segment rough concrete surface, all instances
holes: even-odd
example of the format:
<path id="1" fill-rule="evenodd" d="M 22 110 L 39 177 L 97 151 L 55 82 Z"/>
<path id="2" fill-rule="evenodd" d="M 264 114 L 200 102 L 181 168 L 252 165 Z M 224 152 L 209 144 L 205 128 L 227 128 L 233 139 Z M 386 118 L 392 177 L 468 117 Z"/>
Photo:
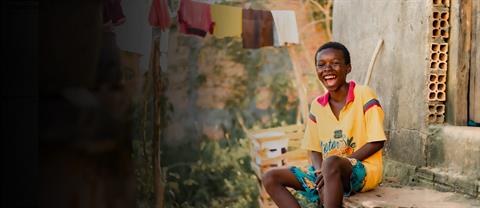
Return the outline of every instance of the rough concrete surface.
<path id="1" fill-rule="evenodd" d="M 480 176 L 479 170 L 480 164 L 480 128 L 472 127 L 450 126 L 442 126 L 436 133 L 429 137 L 429 143 L 430 141 L 428 152 L 428 166 L 430 166 L 445 169 L 445 171 L 453 172 L 479 180 Z"/>
<path id="2" fill-rule="evenodd" d="M 372 191 L 358 194 L 345 199 L 345 203 L 346 207 L 357 208 L 385 207 L 389 208 L 398 207 L 412 207 L 419 208 L 426 207 L 424 208 L 439 207 L 457 208 L 474 207 L 480 207 L 480 201 L 467 198 L 460 194 L 448 192 L 441 192 L 429 189 L 418 187 L 394 187 L 391 185 L 383 185 Z"/>
<path id="3" fill-rule="evenodd" d="M 425 155 L 423 145 L 426 132 L 425 117 L 426 113 L 425 80 L 428 63 L 428 13 L 428 1 L 420 0 L 398 1 L 382 1 L 352 0 L 350 1 L 336 1 L 333 10 L 333 39 L 345 44 L 350 51 L 352 62 L 352 71 L 348 77 L 363 83 L 371 57 L 379 39 L 383 39 L 384 43 L 378 55 L 372 74 L 369 86 L 376 91 L 385 112 L 385 127 L 390 133 L 388 142 L 392 144 L 390 149 L 385 152 L 387 156 L 398 161 L 416 165 L 425 165 Z"/>

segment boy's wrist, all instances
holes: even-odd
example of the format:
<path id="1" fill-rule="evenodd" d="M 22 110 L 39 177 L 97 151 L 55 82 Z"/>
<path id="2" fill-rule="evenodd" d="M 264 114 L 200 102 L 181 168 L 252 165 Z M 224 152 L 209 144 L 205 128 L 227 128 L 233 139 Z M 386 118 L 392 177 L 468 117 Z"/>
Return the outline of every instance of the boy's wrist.
<path id="1" fill-rule="evenodd" d="M 350 156 L 346 156 L 348 157 L 344 157 L 350 162 L 352 166 L 355 166 L 359 160 Z"/>

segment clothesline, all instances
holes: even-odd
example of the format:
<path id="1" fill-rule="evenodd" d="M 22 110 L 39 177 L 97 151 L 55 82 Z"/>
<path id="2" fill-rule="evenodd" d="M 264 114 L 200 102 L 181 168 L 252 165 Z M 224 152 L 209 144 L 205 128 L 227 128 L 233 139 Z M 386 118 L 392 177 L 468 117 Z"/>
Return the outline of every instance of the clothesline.
<path id="1" fill-rule="evenodd" d="M 299 38 L 295 15 L 295 12 L 290 10 L 267 10 L 245 9 L 238 7 L 217 4 L 213 4 L 192 0 L 181 0 L 176 13 L 179 32 L 200 37 L 205 37 L 208 33 L 218 38 L 231 37 L 241 37 L 244 48 L 258 48 L 268 46 L 275 46 L 279 47 L 288 44 L 299 44 Z M 171 25 L 171 12 L 168 6 L 167 0 L 153 0 L 150 11 L 149 17 L 149 21 L 152 26 L 165 30 Z"/>
<path id="2" fill-rule="evenodd" d="M 295 12 L 290 10 L 259 10 L 215 4 L 211 4 L 190 0 L 181 0 L 176 10 L 176 19 L 178 23 L 179 32 L 204 37 L 208 34 L 221 38 L 226 37 L 241 37 L 244 48 L 258 48 L 268 46 L 273 46 L 280 47 L 289 44 L 299 44 L 299 38 L 296 20 Z M 169 14 L 175 14 L 168 6 L 167 0 L 153 0 L 150 11 L 149 18 L 149 22 L 153 27 L 158 28 L 162 31 L 161 40 L 165 52 L 160 54 L 160 63 L 162 70 L 166 70 L 168 66 L 167 50 L 168 46 L 168 32 L 172 15 Z M 308 106 L 306 99 L 305 87 L 301 80 L 301 73 L 294 63 L 295 79 L 299 93 L 300 101 L 299 107 L 301 110 L 303 118 L 307 118 Z"/>

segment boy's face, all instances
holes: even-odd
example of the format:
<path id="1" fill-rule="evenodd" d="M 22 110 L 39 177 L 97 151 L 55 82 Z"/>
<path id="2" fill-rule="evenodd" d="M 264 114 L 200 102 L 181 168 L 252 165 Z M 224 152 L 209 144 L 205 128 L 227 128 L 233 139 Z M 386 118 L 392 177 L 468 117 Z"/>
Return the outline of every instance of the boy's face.
<path id="1" fill-rule="evenodd" d="M 329 91 L 337 91 L 340 87 L 346 83 L 346 76 L 351 70 L 351 64 L 345 64 L 345 61 L 343 53 L 341 50 L 330 48 L 319 51 L 316 57 L 316 72 L 319 79 L 327 89 Z"/>

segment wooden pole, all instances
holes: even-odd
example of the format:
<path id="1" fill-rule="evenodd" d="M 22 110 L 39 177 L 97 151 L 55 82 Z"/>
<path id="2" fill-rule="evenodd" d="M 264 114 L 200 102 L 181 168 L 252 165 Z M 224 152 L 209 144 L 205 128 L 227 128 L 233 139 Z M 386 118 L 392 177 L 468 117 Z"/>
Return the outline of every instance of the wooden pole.
<path id="1" fill-rule="evenodd" d="M 378 42 L 372 57 L 369 64 L 366 76 L 365 78 L 364 85 L 368 85 L 370 81 L 371 75 L 376 58 L 381 47 L 383 43 L 383 39 L 380 39 Z"/>
<path id="2" fill-rule="evenodd" d="M 302 74 L 299 70 L 294 61 L 290 62 L 292 63 L 295 79 L 297 87 L 298 95 L 300 100 L 299 104 L 300 106 L 299 107 L 302 113 L 303 120 L 305 120 L 307 118 L 308 114 L 308 106 L 306 89 L 302 81 Z M 291 50 L 293 50 L 295 49 L 290 46 L 288 46 L 289 57 L 290 56 L 291 58 Z"/>
<path id="3" fill-rule="evenodd" d="M 158 208 L 164 208 L 164 200 L 165 186 L 164 177 L 161 165 L 160 131 L 161 129 L 161 118 L 162 108 L 160 99 L 162 91 L 162 87 L 161 78 L 160 72 L 161 72 L 159 60 L 160 52 L 160 41 L 158 38 L 154 38 L 152 43 L 152 47 L 150 57 L 150 74 L 152 75 L 153 89 L 153 98 L 154 102 L 153 111 L 153 119 L 154 123 L 153 130 L 153 153 L 152 155 L 153 159 L 155 191 L 155 196 L 156 200 L 155 207 Z"/>

